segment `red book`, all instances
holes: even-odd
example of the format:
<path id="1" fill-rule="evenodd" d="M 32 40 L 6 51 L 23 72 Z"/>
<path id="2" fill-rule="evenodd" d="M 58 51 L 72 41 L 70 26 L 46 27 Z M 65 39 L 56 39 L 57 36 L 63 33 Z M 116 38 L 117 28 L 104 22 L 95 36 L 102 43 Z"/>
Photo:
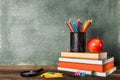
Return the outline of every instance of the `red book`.
<path id="1" fill-rule="evenodd" d="M 72 59 L 71 61 L 67 61 L 71 59 L 64 58 L 60 58 L 59 61 L 59 66 L 58 67 L 68 68 L 72 69 L 85 70 L 93 71 L 100 72 L 104 72 L 114 67 L 114 60 L 115 59 L 111 58 L 105 61 L 97 60 L 82 60 L 78 59 L 80 60 L 77 59 L 76 61 L 76 59 Z M 77 60 L 78 60 L 78 61 L 77 63 Z M 94 62 L 96 61 L 96 63 Z M 98 62 L 100 63 L 97 63 Z"/>

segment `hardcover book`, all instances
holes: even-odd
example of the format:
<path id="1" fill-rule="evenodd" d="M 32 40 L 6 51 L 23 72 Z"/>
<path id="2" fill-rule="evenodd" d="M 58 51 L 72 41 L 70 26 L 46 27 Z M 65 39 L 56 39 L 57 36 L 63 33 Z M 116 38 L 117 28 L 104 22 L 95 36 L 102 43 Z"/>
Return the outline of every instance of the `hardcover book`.
<path id="1" fill-rule="evenodd" d="M 66 68 L 58 67 L 58 70 L 66 71 L 71 72 L 79 72 L 77 71 L 82 72 L 84 72 L 89 75 L 91 75 L 91 72 L 93 71 L 83 70 L 74 69 Z M 99 76 L 105 77 L 109 75 L 115 71 L 116 69 L 116 67 L 113 67 L 113 68 L 105 72 L 95 72 L 94 75 Z"/>
<path id="2" fill-rule="evenodd" d="M 58 64 L 59 67 L 68 68 L 74 69 L 85 70 L 95 71 L 99 72 L 103 72 L 108 70 L 114 67 L 114 58 L 112 58 L 114 57 L 110 58 L 106 60 L 102 61 L 103 60 L 89 60 L 77 59 L 63 58 L 59 58 L 59 64 L 58 62 L 59 66 Z"/>
<path id="3" fill-rule="evenodd" d="M 93 60 L 81 59 L 69 58 L 64 58 L 60 57 L 59 60 L 59 61 L 66 62 L 73 62 L 78 63 L 91 64 L 102 65 L 108 63 L 112 61 L 114 61 L 114 57 L 109 58 L 105 60 Z"/>
<path id="4" fill-rule="evenodd" d="M 62 51 L 61 53 L 61 57 L 68 58 L 75 58 L 86 59 L 99 60 L 103 60 L 107 59 L 107 52 L 94 53 L 88 52 L 72 52 L 66 51 Z"/>

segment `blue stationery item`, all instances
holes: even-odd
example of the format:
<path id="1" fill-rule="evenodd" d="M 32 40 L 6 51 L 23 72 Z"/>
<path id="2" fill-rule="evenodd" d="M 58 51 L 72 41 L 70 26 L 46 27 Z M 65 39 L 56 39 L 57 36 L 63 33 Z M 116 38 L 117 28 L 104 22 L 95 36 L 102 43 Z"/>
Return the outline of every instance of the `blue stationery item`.
<path id="1" fill-rule="evenodd" d="M 86 77 L 87 74 L 83 72 L 81 75 L 82 77 Z"/>
<path id="2" fill-rule="evenodd" d="M 76 32 L 76 30 L 71 19 L 69 20 L 70 22 L 70 24 L 75 32 Z"/>
<path id="3" fill-rule="evenodd" d="M 71 19 L 70 22 L 70 23 L 75 32 L 76 32 L 76 30 L 72 21 Z"/>
<path id="4" fill-rule="evenodd" d="M 78 28 L 78 22 L 76 22 L 77 30 Z"/>
<path id="5" fill-rule="evenodd" d="M 73 28 L 73 23 L 71 19 L 70 22 L 70 23 Z"/>
<path id="6" fill-rule="evenodd" d="M 73 26 L 75 30 L 75 32 L 78 32 L 78 29 L 76 25 L 77 24 L 73 24 Z"/>
<path id="7" fill-rule="evenodd" d="M 96 72 L 92 71 L 91 72 L 91 76 L 94 76 L 94 73 Z"/>

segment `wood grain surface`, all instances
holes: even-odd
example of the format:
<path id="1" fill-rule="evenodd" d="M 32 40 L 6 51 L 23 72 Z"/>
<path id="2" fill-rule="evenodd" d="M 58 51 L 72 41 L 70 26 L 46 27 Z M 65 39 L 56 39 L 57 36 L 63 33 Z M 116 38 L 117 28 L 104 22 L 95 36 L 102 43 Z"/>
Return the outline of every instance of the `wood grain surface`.
<path id="1" fill-rule="evenodd" d="M 83 77 L 77 76 L 79 77 L 75 76 L 74 77 L 74 73 L 61 71 L 56 70 L 57 67 L 55 66 L 0 66 L 0 80 L 119 80 L 120 78 L 120 69 L 118 69 L 112 74 L 106 77 L 102 77 L 92 76 L 89 75 L 85 77 Z M 32 70 L 41 69 L 39 68 L 43 68 L 46 70 L 44 72 L 48 71 L 57 72 L 62 72 L 64 77 L 62 78 L 55 79 L 51 79 L 41 78 L 40 76 L 32 77 L 21 77 L 20 72 L 23 71 L 28 70 Z"/>

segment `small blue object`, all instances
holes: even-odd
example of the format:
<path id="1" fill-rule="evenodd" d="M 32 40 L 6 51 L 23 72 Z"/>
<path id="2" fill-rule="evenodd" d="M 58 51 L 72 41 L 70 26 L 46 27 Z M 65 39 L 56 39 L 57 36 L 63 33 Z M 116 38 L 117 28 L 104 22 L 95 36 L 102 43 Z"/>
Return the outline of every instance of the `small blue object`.
<path id="1" fill-rule="evenodd" d="M 83 72 L 84 73 L 81 73 L 82 78 L 83 77 L 86 77 L 87 74 Z"/>
<path id="2" fill-rule="evenodd" d="M 76 22 L 76 26 L 78 30 L 78 22 Z"/>
<path id="3" fill-rule="evenodd" d="M 92 71 L 91 72 L 91 76 L 94 76 L 94 73 L 96 72 Z"/>
<path id="4" fill-rule="evenodd" d="M 70 21 L 71 26 L 73 27 L 73 23 L 74 22 Z"/>
<path id="5" fill-rule="evenodd" d="M 75 32 L 78 32 L 78 28 L 77 28 L 76 24 L 73 24 L 73 29 L 74 27 Z"/>

